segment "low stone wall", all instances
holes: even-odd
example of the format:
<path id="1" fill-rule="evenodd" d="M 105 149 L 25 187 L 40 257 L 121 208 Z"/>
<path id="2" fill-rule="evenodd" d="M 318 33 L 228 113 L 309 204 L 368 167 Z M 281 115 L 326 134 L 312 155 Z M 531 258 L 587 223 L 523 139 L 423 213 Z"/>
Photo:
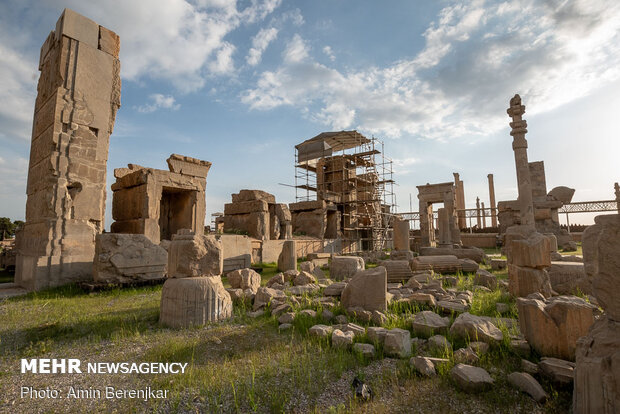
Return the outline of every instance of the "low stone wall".
<path id="1" fill-rule="evenodd" d="M 581 242 L 582 240 L 582 236 L 583 232 L 571 232 L 570 235 L 573 241 L 577 242 Z"/>
<path id="2" fill-rule="evenodd" d="M 296 243 L 296 251 L 297 257 L 305 257 L 311 253 L 323 253 L 321 252 L 340 254 L 342 250 L 342 244 L 340 239 L 328 239 L 324 240 L 310 239 L 295 239 Z M 268 263 L 277 262 L 279 256 L 282 250 L 282 247 L 285 240 L 252 240 L 252 247 L 253 252 L 252 259 L 253 263 L 263 262 Z"/>

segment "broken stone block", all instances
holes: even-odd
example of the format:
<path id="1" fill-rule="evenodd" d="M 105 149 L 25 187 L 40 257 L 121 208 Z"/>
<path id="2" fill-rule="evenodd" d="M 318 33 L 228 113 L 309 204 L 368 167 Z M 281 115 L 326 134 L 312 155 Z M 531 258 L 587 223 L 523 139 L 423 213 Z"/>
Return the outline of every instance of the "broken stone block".
<path id="1" fill-rule="evenodd" d="M 497 277 L 493 274 L 483 269 L 478 269 L 474 277 L 474 284 L 477 285 L 484 286 L 490 289 L 494 290 L 497 286 Z"/>
<path id="2" fill-rule="evenodd" d="M 425 336 L 431 336 L 435 334 L 446 334 L 451 320 L 447 317 L 442 317 L 434 312 L 430 311 L 423 311 L 416 314 L 412 322 L 413 334 Z"/>
<path id="3" fill-rule="evenodd" d="M 452 349 L 452 346 L 445 336 L 441 335 L 434 335 L 429 338 L 428 339 L 428 343 L 429 347 L 434 348 L 439 350 L 443 350 Z"/>
<path id="4" fill-rule="evenodd" d="M 279 270 L 284 272 L 297 269 L 297 261 L 296 244 L 294 240 L 286 240 L 282 246 L 282 251 L 279 256 L 277 265 Z"/>
<path id="5" fill-rule="evenodd" d="M 557 296 L 544 301 L 540 296 L 536 299 L 534 295 L 528 298 L 517 298 L 520 328 L 521 332 L 532 348 L 537 351 L 540 355 L 571 360 L 575 359 L 576 340 L 585 335 L 594 321 L 594 314 L 596 307 L 575 296 Z"/>
<path id="6" fill-rule="evenodd" d="M 336 280 L 342 280 L 354 276 L 358 271 L 363 270 L 365 266 L 364 259 L 360 257 L 352 256 L 333 256 L 330 266 L 330 275 L 331 279 Z"/>
<path id="7" fill-rule="evenodd" d="M 459 259 L 460 265 L 461 267 L 461 271 L 465 273 L 471 273 L 476 272 L 479 268 L 479 264 L 474 261 L 470 259 Z"/>
<path id="8" fill-rule="evenodd" d="M 459 363 L 472 364 L 479 362 L 479 358 L 475 351 L 472 348 L 468 347 L 466 348 L 462 348 L 455 351 L 453 355 L 455 362 Z"/>
<path id="9" fill-rule="evenodd" d="M 277 299 L 284 299 L 287 297 L 283 291 L 270 288 L 266 287 L 259 287 L 257 290 L 253 305 L 253 310 L 257 310 L 262 307 L 268 305 L 272 300 Z"/>
<path id="10" fill-rule="evenodd" d="M 385 267 L 387 272 L 388 282 L 401 282 L 408 281 L 413 275 L 411 269 L 407 260 L 383 260 L 379 261 L 379 265 Z"/>
<path id="11" fill-rule="evenodd" d="M 557 358 L 547 357 L 543 357 L 538 365 L 540 372 L 556 383 L 565 385 L 573 383 L 574 378 L 574 373 L 575 363 Z"/>
<path id="12" fill-rule="evenodd" d="M 153 243 L 143 235 L 135 234 L 121 234 L 105 233 L 97 236 L 96 241 L 95 256 L 93 266 L 93 277 L 96 282 L 111 283 L 124 283 L 147 280 L 160 279 L 165 277 L 168 258 L 168 254 L 165 249 Z"/>
<path id="13" fill-rule="evenodd" d="M 491 259 L 491 269 L 494 270 L 501 270 L 506 268 L 507 266 L 507 260 L 505 259 Z"/>
<path id="14" fill-rule="evenodd" d="M 228 273 L 227 278 L 232 288 L 237 289 L 250 289 L 254 293 L 256 293 L 261 283 L 261 276 L 255 271 L 251 269 L 240 269 Z"/>
<path id="15" fill-rule="evenodd" d="M 610 319 L 606 314 L 599 319 L 595 321 L 588 334 L 577 341 L 576 356 L 576 364 L 574 372 L 573 412 L 577 413 L 603 413 L 608 414 L 620 412 L 620 322 Z"/>
<path id="16" fill-rule="evenodd" d="M 386 328 L 380 327 L 368 327 L 367 332 L 368 339 L 373 342 L 377 344 L 383 344 L 385 339 L 385 335 L 386 335 L 388 331 Z"/>
<path id="17" fill-rule="evenodd" d="M 506 377 L 509 383 L 521 391 L 526 393 L 532 397 L 535 401 L 542 404 L 548 399 L 548 394 L 544 390 L 540 384 L 530 374 L 523 372 L 513 372 Z"/>
<path id="18" fill-rule="evenodd" d="M 212 236 L 179 233 L 174 236 L 169 248 L 168 259 L 168 278 L 179 278 L 209 276 L 218 276 L 222 274 L 223 268 L 223 257 L 222 253 L 221 242 Z"/>
<path id="19" fill-rule="evenodd" d="M 545 297 L 550 297 L 552 293 L 549 277 L 546 270 L 529 267 L 524 267 L 510 264 L 508 265 L 509 283 L 509 289 L 511 294 L 518 297 L 526 297 L 533 293 L 540 293 Z"/>
<path id="20" fill-rule="evenodd" d="M 510 241 L 510 247 L 508 251 L 508 262 L 514 265 L 541 269 L 551 266 L 550 258 L 551 248 L 551 244 L 548 238 L 540 233 L 534 232 L 525 239 L 515 239 Z"/>
<path id="21" fill-rule="evenodd" d="M 358 307 L 371 312 L 374 310 L 383 311 L 387 310 L 387 274 L 384 267 L 379 266 L 373 269 L 361 270 L 356 273 L 344 289 L 341 296 L 341 303 L 343 308 L 348 310 L 349 308 Z"/>
<path id="22" fill-rule="evenodd" d="M 410 363 L 414 368 L 417 372 L 424 376 L 431 377 L 436 376 L 436 372 L 435 367 L 432 361 L 428 358 L 420 356 L 410 358 Z"/>
<path id="23" fill-rule="evenodd" d="M 354 335 L 355 334 L 351 331 L 344 332 L 338 329 L 334 329 L 332 333 L 332 346 L 336 348 L 344 349 L 348 349 L 353 343 Z"/>
<path id="24" fill-rule="evenodd" d="M 395 328 L 386 332 L 384 342 L 384 353 L 389 356 L 402 358 L 410 356 L 411 352 L 411 340 L 410 331 L 397 328 Z"/>
<path id="25" fill-rule="evenodd" d="M 450 328 L 450 332 L 453 336 L 476 341 L 480 341 L 491 344 L 495 344 L 503 340 L 503 333 L 492 323 L 478 316 L 466 312 L 458 316 Z"/>
<path id="26" fill-rule="evenodd" d="M 353 351 L 357 353 L 362 355 L 365 358 L 374 358 L 375 354 L 375 348 L 372 344 L 362 343 L 355 343 L 353 346 Z"/>
<path id="27" fill-rule="evenodd" d="M 330 326 L 324 325 L 323 324 L 319 324 L 311 327 L 308 331 L 309 335 L 312 336 L 320 338 L 328 338 L 331 334 L 333 330 L 334 329 Z"/>
<path id="28" fill-rule="evenodd" d="M 341 296 L 342 292 L 346 286 L 348 284 L 345 282 L 336 282 L 324 288 L 323 294 L 326 296 Z"/>
<path id="29" fill-rule="evenodd" d="M 160 323 L 172 327 L 202 326 L 209 322 L 222 320 L 232 316 L 232 301 L 230 295 L 224 288 L 219 275 L 209 277 L 197 277 L 168 279 L 164 284 L 162 289 L 160 311 Z"/>
<path id="30" fill-rule="evenodd" d="M 552 289 L 557 293 L 566 295 L 575 294 L 579 291 L 579 292 L 587 294 L 591 293 L 590 285 L 587 281 L 583 263 L 573 262 L 562 262 L 552 261 L 550 267 L 546 270 L 548 274 Z"/>
<path id="31" fill-rule="evenodd" d="M 460 363 L 453 367 L 450 373 L 451 377 L 462 390 L 467 392 L 474 393 L 480 392 L 488 389 L 493 385 L 494 381 L 490 376 L 487 371 L 482 368 L 472 366 Z"/>
<path id="32" fill-rule="evenodd" d="M 438 256 L 419 256 L 414 258 L 410 263 L 412 271 L 425 271 L 432 270 L 436 273 L 455 273 L 462 270 L 462 261 L 453 255 L 440 255 Z"/>
<path id="33" fill-rule="evenodd" d="M 595 217 L 595 225 L 588 227 L 584 233 L 583 247 L 585 270 L 592 284 L 592 292 L 601 306 L 612 320 L 620 322 L 620 296 L 617 292 L 620 285 L 620 243 L 620 213 L 610 215 L 602 215 Z"/>
<path id="34" fill-rule="evenodd" d="M 433 295 L 424 293 L 418 293 L 416 292 L 411 295 L 408 299 L 412 304 L 423 305 L 431 307 L 435 307 L 437 305 L 435 297 Z"/>
<path id="35" fill-rule="evenodd" d="M 292 283 L 296 286 L 302 286 L 310 284 L 316 284 L 316 280 L 313 275 L 305 271 L 301 271 L 295 278 Z"/>

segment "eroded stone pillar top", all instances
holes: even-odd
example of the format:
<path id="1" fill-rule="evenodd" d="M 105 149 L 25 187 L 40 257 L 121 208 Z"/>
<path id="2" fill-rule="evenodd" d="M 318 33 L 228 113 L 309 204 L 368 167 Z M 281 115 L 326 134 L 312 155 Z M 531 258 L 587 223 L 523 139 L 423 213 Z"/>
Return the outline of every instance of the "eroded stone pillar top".
<path id="1" fill-rule="evenodd" d="M 170 171 L 182 174 L 206 178 L 212 163 L 207 161 L 197 159 L 190 157 L 177 154 L 171 154 L 167 161 Z"/>

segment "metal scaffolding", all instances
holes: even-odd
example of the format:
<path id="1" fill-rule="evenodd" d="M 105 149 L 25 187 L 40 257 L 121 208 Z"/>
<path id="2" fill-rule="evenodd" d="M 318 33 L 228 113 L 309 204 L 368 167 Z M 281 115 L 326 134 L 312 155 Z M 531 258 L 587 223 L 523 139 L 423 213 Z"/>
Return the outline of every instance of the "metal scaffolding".
<path id="1" fill-rule="evenodd" d="M 343 243 L 343 252 L 350 253 L 361 251 L 378 251 L 387 247 L 388 231 L 391 227 L 393 210 L 395 205 L 393 166 L 392 160 L 384 155 L 384 143 L 374 137 L 368 139 L 356 131 L 325 132 L 300 144 L 295 147 L 295 185 L 297 202 L 320 200 L 327 202 L 328 208 L 340 212 L 340 232 Z"/>

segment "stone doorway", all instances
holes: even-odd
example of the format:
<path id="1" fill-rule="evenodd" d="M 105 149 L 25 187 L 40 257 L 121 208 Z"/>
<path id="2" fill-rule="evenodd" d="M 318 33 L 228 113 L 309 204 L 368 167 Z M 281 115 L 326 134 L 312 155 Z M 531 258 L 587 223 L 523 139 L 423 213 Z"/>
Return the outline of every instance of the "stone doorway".
<path id="1" fill-rule="evenodd" d="M 160 236 L 160 240 L 171 240 L 172 235 L 176 234 L 179 229 L 190 229 L 193 227 L 195 212 L 196 191 L 167 187 L 163 187 L 160 203 L 160 214 L 159 218 Z"/>

